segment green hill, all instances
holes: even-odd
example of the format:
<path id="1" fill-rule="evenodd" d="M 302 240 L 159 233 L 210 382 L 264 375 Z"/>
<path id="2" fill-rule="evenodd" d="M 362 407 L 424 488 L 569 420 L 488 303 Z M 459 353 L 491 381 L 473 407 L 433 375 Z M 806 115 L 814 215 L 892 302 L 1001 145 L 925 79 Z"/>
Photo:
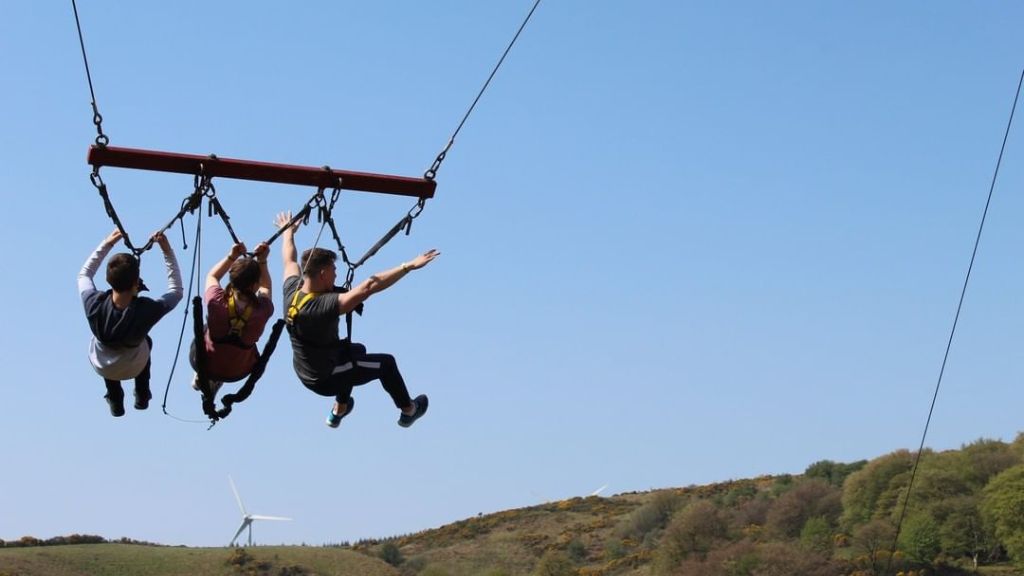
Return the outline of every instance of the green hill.
<path id="1" fill-rule="evenodd" d="M 122 543 L 38 545 L 82 541 L 82 537 L 57 538 L 45 543 L 28 537 L 0 548 L 0 575 L 115 576 L 130 574 L 216 576 L 323 576 L 346 575 L 455 576 L 676 576 L 897 576 L 1024 575 L 1024 436 L 1011 443 L 983 439 L 956 450 L 924 453 L 909 499 L 907 491 L 915 456 L 903 450 L 858 463 L 817 462 L 800 475 L 767 476 L 700 486 L 566 500 L 474 517 L 419 533 L 337 547 L 184 548 Z"/>
<path id="2" fill-rule="evenodd" d="M 106 543 L 99 544 L 0 549 L 0 576 L 216 576 L 262 575 L 287 576 L 396 576 L 399 571 L 377 558 L 340 548 L 298 547 L 257 547 L 245 549 L 168 547 Z"/>

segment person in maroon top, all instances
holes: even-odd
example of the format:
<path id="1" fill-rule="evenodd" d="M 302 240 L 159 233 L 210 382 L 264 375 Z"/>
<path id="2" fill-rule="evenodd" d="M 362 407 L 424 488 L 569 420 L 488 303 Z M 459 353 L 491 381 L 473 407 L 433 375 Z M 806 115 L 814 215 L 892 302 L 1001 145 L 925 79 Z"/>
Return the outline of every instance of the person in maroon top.
<path id="1" fill-rule="evenodd" d="M 204 299 L 207 312 L 205 339 L 206 369 L 212 393 L 216 394 L 224 382 L 234 382 L 246 379 L 260 357 L 255 346 L 274 310 L 271 294 L 271 281 L 266 262 L 269 246 L 264 243 L 258 245 L 252 256 L 246 256 L 246 246 L 240 243 L 233 246 L 230 253 L 211 268 L 206 278 Z M 195 341 L 189 358 L 195 370 Z M 229 278 L 228 286 L 221 288 L 221 282 L 226 273 Z M 192 386 L 198 390 L 198 376 Z"/>

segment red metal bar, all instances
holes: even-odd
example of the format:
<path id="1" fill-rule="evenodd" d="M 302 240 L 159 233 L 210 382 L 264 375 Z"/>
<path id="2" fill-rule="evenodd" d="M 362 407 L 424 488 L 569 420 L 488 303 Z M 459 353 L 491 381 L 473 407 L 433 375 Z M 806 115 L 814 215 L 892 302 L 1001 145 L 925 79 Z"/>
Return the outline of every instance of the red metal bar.
<path id="1" fill-rule="evenodd" d="M 342 189 L 427 198 L 433 197 L 437 182 L 425 179 L 338 170 L 328 171 L 322 168 L 269 163 L 225 158 L 93 145 L 89 148 L 88 163 L 96 167 L 106 166 L 197 175 L 202 171 L 207 176 L 330 188 L 335 187 L 340 177 Z"/>

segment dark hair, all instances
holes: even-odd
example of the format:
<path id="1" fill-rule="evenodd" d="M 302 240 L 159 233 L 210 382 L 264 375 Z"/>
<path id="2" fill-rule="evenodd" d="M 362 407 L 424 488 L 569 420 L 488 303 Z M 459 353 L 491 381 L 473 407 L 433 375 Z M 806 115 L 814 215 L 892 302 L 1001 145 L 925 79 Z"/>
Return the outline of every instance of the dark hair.
<path id="1" fill-rule="evenodd" d="M 121 292 L 133 289 L 139 278 L 139 260 L 133 255 L 129 253 L 118 253 L 110 258 L 107 265 L 106 278 L 111 287 L 114 291 Z"/>
<path id="2" fill-rule="evenodd" d="M 261 276 L 260 266 L 256 259 L 252 257 L 243 257 L 234 261 L 229 269 L 229 282 L 231 286 L 239 292 L 251 297 L 255 296 L 256 288 Z"/>
<path id="3" fill-rule="evenodd" d="M 305 250 L 302 254 L 301 260 L 303 275 L 307 277 L 312 277 L 335 262 L 337 258 L 337 254 L 333 251 L 317 247 Z"/>

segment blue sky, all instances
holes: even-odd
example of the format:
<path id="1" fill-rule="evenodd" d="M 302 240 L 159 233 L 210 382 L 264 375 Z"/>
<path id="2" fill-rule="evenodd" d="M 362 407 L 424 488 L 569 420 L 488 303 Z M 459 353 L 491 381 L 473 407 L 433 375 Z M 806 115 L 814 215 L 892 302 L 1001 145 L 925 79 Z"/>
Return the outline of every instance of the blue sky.
<path id="1" fill-rule="evenodd" d="M 803 470 L 818 459 L 849 461 L 917 447 L 1021 67 L 1020 4 L 1009 2 L 598 2 L 544 1 L 465 127 L 438 175 L 438 191 L 408 237 L 399 236 L 365 267 L 372 273 L 436 246 L 444 255 L 370 302 L 355 335 L 372 350 L 394 353 L 412 392 L 431 395 L 431 411 L 409 431 L 396 426 L 397 412 L 376 383 L 357 390 L 358 407 L 338 431 L 322 424 L 330 402 L 303 389 L 292 372 L 289 345 L 283 341 L 253 396 L 213 430 L 167 418 L 158 407 L 111 419 L 86 356 L 89 333 L 74 286 L 80 264 L 112 227 L 89 180 L 85 153 L 95 134 L 70 3 L 8 2 L 0 27 L 3 125 L 0 152 L 8 218 L 0 233 L 12 261 L 2 291 L 7 310 L 0 424 L 5 443 L 0 488 L 0 538 L 86 533 L 196 546 L 226 545 L 240 519 L 226 478 L 232 474 L 251 512 L 294 517 L 291 523 L 256 525 L 257 542 L 316 544 L 418 531 L 474 515 L 588 493 L 608 483 L 608 494 Z M 175 2 L 84 2 L 79 7 L 105 131 L 118 146 L 415 176 L 422 174 L 449 136 L 532 3 L 528 2 Z M 1018 130 L 1013 130 L 927 444 L 943 450 L 983 437 L 1012 440 L 1021 428 L 1022 275 L 1024 154 Z M 140 238 L 169 220 L 193 184 L 187 176 L 105 169 L 104 178 L 129 233 Z M 296 187 L 223 180 L 216 189 L 239 234 L 252 245 L 271 234 L 274 213 L 301 206 L 311 191 Z M 360 254 L 412 205 L 404 198 L 348 192 L 338 217 L 348 247 Z M 183 316 L 179 307 L 154 329 L 154 389 L 163 392 Z M 185 361 L 170 384 L 168 412 L 185 419 L 202 418 Z M 204 220 L 204 265 L 227 252 L 230 240 L 215 220 Z M 152 288 L 160 285 L 159 258 L 147 258 L 142 272 Z M 177 228 L 170 235 L 182 263 L 193 253 L 183 250 Z M 316 230 L 304 228 L 297 241 L 308 248 Z"/>

